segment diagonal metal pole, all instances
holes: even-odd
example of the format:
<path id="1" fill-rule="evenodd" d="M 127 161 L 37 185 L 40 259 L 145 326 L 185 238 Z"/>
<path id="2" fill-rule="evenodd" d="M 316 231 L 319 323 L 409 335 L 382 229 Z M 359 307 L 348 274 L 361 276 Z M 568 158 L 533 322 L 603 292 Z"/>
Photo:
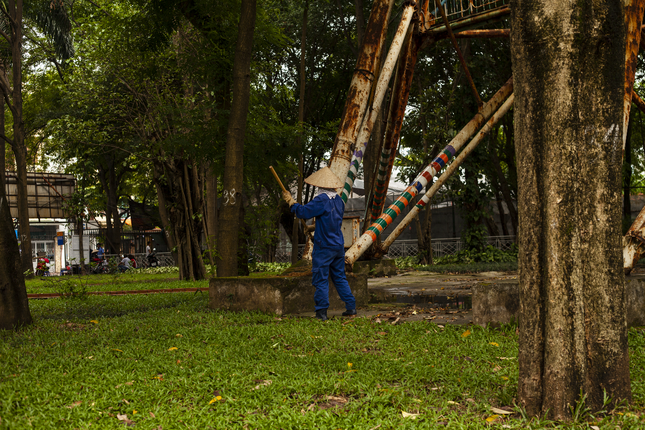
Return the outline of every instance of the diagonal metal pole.
<path id="1" fill-rule="evenodd" d="M 458 43 L 448 21 L 447 17 L 440 0 L 435 0 L 437 7 L 440 12 L 448 33 L 459 58 L 460 62 L 470 86 L 478 106 L 481 110 L 483 104 L 468 68 L 465 60 L 458 45 Z"/>
<path id="2" fill-rule="evenodd" d="M 460 153 L 415 206 L 388 236 L 381 246 L 385 253 L 390 246 L 407 227 L 417 215 L 427 204 L 441 187 L 459 167 L 470 153 L 474 150 L 487 134 L 492 130 L 494 126 L 508 111 L 512 105 L 514 100 L 514 96 L 512 93 L 504 104 L 500 108 L 490 119 L 465 148 Z"/>
<path id="3" fill-rule="evenodd" d="M 514 79 L 510 78 L 491 99 L 457 135 L 435 160 L 429 165 L 425 169 L 394 203 L 387 209 L 383 213 L 352 246 L 347 252 L 345 258 L 346 264 L 352 265 L 377 239 L 386 227 L 390 225 L 413 199 L 428 183 L 430 179 L 434 176 L 454 157 L 456 153 L 470 138 L 498 109 L 512 92 Z"/>
<path id="4" fill-rule="evenodd" d="M 400 23 L 391 45 L 376 86 L 376 90 L 372 106 L 361 127 L 357 140 L 356 148 L 352 157 L 347 173 L 339 178 L 345 177 L 345 184 L 340 194 L 342 199 L 346 202 L 351 191 L 368 142 L 377 116 L 380 111 L 382 102 L 387 91 L 390 80 L 404 41 L 409 30 L 413 30 L 410 24 L 414 11 L 414 2 L 407 2 L 404 7 Z"/>
<path id="5" fill-rule="evenodd" d="M 346 177 L 352 155 L 352 150 L 366 111 L 375 73 L 375 69 L 381 54 L 387 33 L 388 22 L 395 0 L 375 0 L 372 9 L 351 83 L 347 94 L 347 98 L 339 130 L 335 140 L 329 164 L 330 169 L 342 180 Z"/>
<path id="6" fill-rule="evenodd" d="M 627 33 L 625 61 L 625 75 L 623 109 L 624 113 L 623 132 L 623 152 L 624 152 L 633 93 L 633 88 L 637 64 L 643 17 L 645 6 L 645 0 L 627 0 L 625 7 L 625 23 L 627 27 Z M 645 208 L 638 216 L 626 234 L 623 238 L 623 261 L 625 274 L 629 274 L 632 271 L 636 263 L 643 254 L 643 234 L 645 234 Z M 629 195 L 623 197 L 629 199 Z"/>

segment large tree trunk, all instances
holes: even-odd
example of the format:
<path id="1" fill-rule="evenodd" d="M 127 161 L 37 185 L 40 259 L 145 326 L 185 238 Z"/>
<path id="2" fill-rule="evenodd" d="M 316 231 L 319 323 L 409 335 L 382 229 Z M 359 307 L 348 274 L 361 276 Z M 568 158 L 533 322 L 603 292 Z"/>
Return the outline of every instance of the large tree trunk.
<path id="1" fill-rule="evenodd" d="M 221 211 L 218 244 L 219 253 L 217 267 L 217 273 L 218 277 L 237 276 L 238 272 L 238 241 L 241 227 L 240 220 L 240 213 L 243 203 L 242 198 L 243 176 L 243 154 L 246 124 L 250 94 L 250 70 L 256 14 L 256 0 L 242 0 L 240 17 L 233 69 L 233 97 L 227 135 L 223 184 L 224 192 L 224 205 Z"/>
<path id="2" fill-rule="evenodd" d="M 6 196 L 4 176 L 0 177 L 0 329 L 12 329 L 32 322 L 28 301 L 24 277 L 19 257 L 19 247 L 14 232 L 12 219 Z"/>
<path id="3" fill-rule="evenodd" d="M 625 38 L 624 7 L 622 2 L 595 0 L 588 2 L 556 2 L 548 0 L 516 0 L 511 9 L 511 46 L 515 87 L 515 136 L 518 171 L 520 314 L 518 399 L 529 415 L 546 414 L 553 419 L 567 419 L 582 395 L 586 397 L 586 406 L 595 411 L 601 409 L 605 392 L 613 404 L 631 399 L 622 259 L 621 214 L 621 171 L 623 128 L 623 87 L 625 72 Z"/>

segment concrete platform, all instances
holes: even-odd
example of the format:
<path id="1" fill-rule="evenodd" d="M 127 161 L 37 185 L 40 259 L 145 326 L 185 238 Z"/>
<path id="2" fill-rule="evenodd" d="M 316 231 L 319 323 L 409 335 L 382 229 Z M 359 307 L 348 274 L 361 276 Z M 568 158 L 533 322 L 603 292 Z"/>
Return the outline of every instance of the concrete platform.
<path id="1" fill-rule="evenodd" d="M 312 285 L 312 274 L 295 273 L 291 276 L 246 277 L 212 278 L 209 283 L 209 307 L 216 309 L 222 309 L 235 311 L 254 310 L 281 315 L 314 311 L 314 293 L 315 289 Z M 366 306 L 369 298 L 367 283 L 367 277 L 363 275 L 348 274 L 347 278 L 357 303 L 357 307 Z M 330 310 L 337 310 L 341 312 L 345 309 L 345 305 L 340 299 L 331 280 L 329 294 Z"/>

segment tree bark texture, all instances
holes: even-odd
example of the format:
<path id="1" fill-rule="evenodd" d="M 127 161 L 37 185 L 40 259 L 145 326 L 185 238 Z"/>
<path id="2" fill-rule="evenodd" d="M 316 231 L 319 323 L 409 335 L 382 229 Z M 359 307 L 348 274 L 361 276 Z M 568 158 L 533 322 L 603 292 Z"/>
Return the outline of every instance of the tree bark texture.
<path id="1" fill-rule="evenodd" d="M 603 404 L 603 390 L 615 403 L 631 399 L 621 242 L 621 179 L 623 124 L 623 87 L 625 72 L 625 28 L 623 3 L 604 0 L 554 2 L 546 0 L 515 0 L 511 7 L 511 49 L 515 86 L 515 135 L 518 178 L 520 314 L 518 399 L 530 415 L 547 413 L 551 419 L 568 419 L 582 392 L 588 408 L 599 410 Z"/>
<path id="2" fill-rule="evenodd" d="M 154 174 L 154 179 L 157 191 L 162 222 L 169 245 L 173 251 L 173 256 L 178 265 L 181 280 L 200 280 L 206 278 L 206 271 L 201 252 L 201 239 L 204 227 L 204 218 L 197 215 L 203 214 L 205 180 L 199 176 L 197 166 L 187 158 L 178 155 L 155 163 Z"/>
<path id="3" fill-rule="evenodd" d="M 218 250 L 217 277 L 238 276 L 238 248 L 240 229 L 244 226 L 240 225 L 240 213 L 243 202 L 242 196 L 243 178 L 243 152 L 250 93 L 250 65 L 252 56 L 253 38 L 256 16 L 256 0 L 242 0 L 240 17 L 233 69 L 233 96 L 227 134 L 223 183 L 224 202 L 220 215 L 220 224 L 218 242 Z"/>
<path id="4" fill-rule="evenodd" d="M 32 322 L 32 318 L 30 313 L 25 282 L 20 258 L 18 243 L 15 236 L 12 219 L 6 196 L 4 176 L 0 176 L 0 329 L 13 329 Z"/>

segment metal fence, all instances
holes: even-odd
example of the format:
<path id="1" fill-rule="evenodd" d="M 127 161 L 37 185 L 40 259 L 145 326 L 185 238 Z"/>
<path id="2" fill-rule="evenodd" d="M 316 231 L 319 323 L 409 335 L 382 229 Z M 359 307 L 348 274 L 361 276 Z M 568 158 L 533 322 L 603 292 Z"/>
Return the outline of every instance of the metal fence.
<path id="1" fill-rule="evenodd" d="M 434 257 L 438 257 L 455 254 L 465 248 L 465 245 L 460 238 L 438 238 L 432 240 L 432 248 Z M 415 256 L 419 255 L 418 240 L 398 240 L 390 246 L 387 256 L 393 258 Z M 508 236 L 491 236 L 487 237 L 487 244 L 503 251 L 509 251 L 515 242 L 515 236 L 510 235 Z M 291 262 L 291 245 L 276 248 L 275 262 L 286 263 Z M 299 259 L 304 249 L 304 245 L 299 245 Z"/>
<path id="2" fill-rule="evenodd" d="M 505 5 L 509 4 L 510 0 L 445 0 L 441 2 L 445 9 L 447 17 L 450 21 L 480 13 L 501 7 Z M 441 19 L 439 11 L 435 7 L 434 12 L 435 17 L 439 17 L 439 22 Z"/>
<path id="3" fill-rule="evenodd" d="M 156 255 L 158 262 L 158 266 L 174 266 L 176 265 L 172 255 L 169 251 L 164 253 L 158 252 Z M 145 253 L 140 253 L 136 254 L 133 254 L 135 260 L 137 264 L 136 265 L 137 268 L 145 268 L 149 267 L 148 260 Z M 110 259 L 115 258 L 119 261 L 122 259 L 120 255 L 112 254 L 106 254 L 106 258 Z"/>

